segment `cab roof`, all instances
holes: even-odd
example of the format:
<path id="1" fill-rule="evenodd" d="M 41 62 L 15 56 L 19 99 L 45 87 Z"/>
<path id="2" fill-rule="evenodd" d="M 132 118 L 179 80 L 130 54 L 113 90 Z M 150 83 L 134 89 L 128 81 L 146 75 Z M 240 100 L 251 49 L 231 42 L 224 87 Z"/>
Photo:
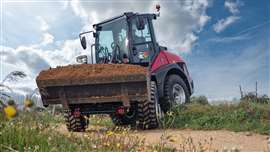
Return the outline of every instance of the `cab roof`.
<path id="1" fill-rule="evenodd" d="M 156 14 L 142 14 L 131 12 L 124 12 L 124 13 L 118 16 L 113 17 L 105 20 L 99 23 L 93 25 L 94 29 L 99 25 L 112 21 L 125 16 L 128 18 L 132 16 L 140 16 L 138 15 L 143 16 L 150 16 L 155 19 L 156 19 Z"/>

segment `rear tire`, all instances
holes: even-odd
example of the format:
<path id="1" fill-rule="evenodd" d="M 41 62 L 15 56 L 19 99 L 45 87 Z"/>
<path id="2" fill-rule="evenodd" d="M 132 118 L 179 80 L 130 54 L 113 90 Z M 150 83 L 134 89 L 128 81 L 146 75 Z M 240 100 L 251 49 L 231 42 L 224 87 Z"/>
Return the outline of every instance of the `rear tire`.
<path id="1" fill-rule="evenodd" d="M 179 75 L 173 74 L 166 77 L 164 87 L 164 99 L 161 104 L 162 104 L 163 111 L 166 112 L 170 110 L 173 106 L 180 105 L 187 103 L 190 101 L 190 93 L 184 81 Z M 176 98 L 176 96 L 174 93 L 176 88 L 178 88 L 178 92 L 180 92 L 180 94 L 178 98 Z"/>
<path id="2" fill-rule="evenodd" d="M 163 114 L 159 112 L 162 112 L 158 100 L 157 90 L 156 83 L 153 81 L 151 81 L 151 89 L 150 87 L 151 93 L 150 91 L 151 100 L 149 101 L 147 100 L 142 102 L 138 102 L 138 123 L 137 121 L 138 128 L 143 129 L 153 129 L 158 127 L 159 125 L 160 120 Z"/>
<path id="3" fill-rule="evenodd" d="M 82 115 L 79 117 L 74 117 L 74 116 L 71 111 L 66 111 L 64 116 L 65 118 L 65 120 L 68 131 L 75 132 L 84 132 L 87 126 L 87 121 Z"/>

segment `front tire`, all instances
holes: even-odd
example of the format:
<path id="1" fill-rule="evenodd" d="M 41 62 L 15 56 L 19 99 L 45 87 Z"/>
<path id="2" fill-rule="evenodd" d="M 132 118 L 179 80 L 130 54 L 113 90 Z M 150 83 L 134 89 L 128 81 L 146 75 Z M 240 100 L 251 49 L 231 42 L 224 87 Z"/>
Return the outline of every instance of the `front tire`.
<path id="1" fill-rule="evenodd" d="M 163 117 L 163 113 L 160 106 L 158 99 L 157 89 L 156 84 L 154 81 L 151 81 L 150 96 L 150 101 L 148 100 L 141 102 L 138 103 L 138 127 L 141 129 L 153 129 L 158 127 L 161 119 Z"/>
<path id="2" fill-rule="evenodd" d="M 166 77 L 164 87 L 164 99 L 162 102 L 162 107 L 164 112 L 170 111 L 173 106 L 178 106 L 189 102 L 190 97 L 190 93 L 187 86 L 184 81 L 179 75 L 173 74 Z"/>

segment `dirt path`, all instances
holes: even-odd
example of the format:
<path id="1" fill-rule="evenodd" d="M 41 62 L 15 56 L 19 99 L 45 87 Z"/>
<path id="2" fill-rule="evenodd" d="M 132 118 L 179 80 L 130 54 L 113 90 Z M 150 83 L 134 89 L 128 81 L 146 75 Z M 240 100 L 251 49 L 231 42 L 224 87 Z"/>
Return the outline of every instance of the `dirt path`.
<path id="1" fill-rule="evenodd" d="M 137 134 L 140 136 L 145 137 L 147 142 L 152 143 L 156 143 L 160 142 L 160 138 L 164 132 L 168 135 L 174 136 L 174 139 L 183 140 L 183 139 L 192 138 L 194 143 L 199 143 L 210 142 L 211 140 L 212 146 L 213 148 L 218 150 L 231 149 L 239 149 L 246 152 L 248 151 L 253 152 L 262 151 L 266 150 L 269 145 L 269 141 L 270 141 L 268 136 L 266 136 L 255 134 L 245 133 L 243 132 L 237 133 L 229 131 L 222 130 L 212 131 L 207 131 L 185 130 L 176 130 L 170 129 L 165 131 L 163 130 L 159 130 L 141 131 Z M 178 145 L 176 141 L 173 146 L 178 147 L 179 147 L 179 144 Z M 178 143 L 181 143 L 181 141 L 178 141 Z"/>
<path id="2" fill-rule="evenodd" d="M 146 143 L 150 145 L 157 144 L 161 143 L 162 139 L 169 137 L 174 141 L 169 144 L 175 148 L 179 148 L 181 143 L 191 138 L 193 143 L 197 145 L 199 144 L 199 142 L 203 144 L 208 143 L 212 148 L 217 150 L 222 151 L 226 149 L 232 150 L 233 149 L 238 149 L 244 152 L 257 152 L 270 151 L 270 137 L 268 136 L 251 133 L 245 132 L 237 132 L 239 133 L 224 130 L 208 131 L 185 130 L 173 129 L 161 130 L 160 129 L 156 130 L 136 131 L 129 133 L 136 135 L 141 138 L 145 138 Z M 88 133 L 102 133 L 107 131 L 108 129 L 104 127 L 95 126 L 90 128 L 84 133 L 76 133 L 72 135 L 81 136 Z M 61 133 L 65 134 L 68 132 L 65 125 L 61 125 L 56 129 Z"/>

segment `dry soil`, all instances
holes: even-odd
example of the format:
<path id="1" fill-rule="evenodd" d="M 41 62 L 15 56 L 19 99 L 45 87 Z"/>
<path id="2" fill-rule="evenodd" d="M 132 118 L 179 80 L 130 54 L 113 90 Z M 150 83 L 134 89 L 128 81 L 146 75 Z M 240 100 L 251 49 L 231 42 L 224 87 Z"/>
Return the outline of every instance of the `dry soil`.
<path id="1" fill-rule="evenodd" d="M 52 79 L 69 79 L 84 78 L 88 78 L 100 76 L 108 77 L 113 76 L 119 76 L 137 74 L 146 74 L 146 68 L 143 67 L 138 65 L 122 64 L 81 64 L 77 65 L 71 65 L 54 68 L 42 71 L 37 78 L 37 80 Z"/>
<path id="2" fill-rule="evenodd" d="M 46 86 L 46 84 L 50 85 L 55 84 L 64 84 L 62 85 L 77 84 L 75 83 L 81 84 L 82 82 L 86 84 L 96 83 L 111 82 L 126 81 L 130 81 L 138 79 L 139 80 L 146 80 L 147 69 L 144 67 L 138 65 L 122 64 L 81 64 L 77 65 L 71 65 L 59 67 L 41 71 L 36 79 L 37 83 L 39 87 L 42 85 Z"/>
<path id="3" fill-rule="evenodd" d="M 170 143 L 171 146 L 177 149 L 179 148 L 181 143 L 189 138 L 191 138 L 194 144 L 199 145 L 199 142 L 203 144 L 207 143 L 208 147 L 210 143 L 210 146 L 214 149 L 220 151 L 228 150 L 237 149 L 244 152 L 268 152 L 270 149 L 270 136 L 263 135 L 247 132 L 235 132 L 223 130 L 206 131 L 198 130 L 167 129 L 165 130 L 161 129 L 152 130 L 138 131 L 131 132 L 131 134 L 134 134 L 143 139 L 144 138 L 147 144 L 151 145 L 154 144 L 158 144 L 161 142 L 162 136 L 166 137 L 171 136 L 175 141 Z M 89 128 L 86 132 L 82 133 L 74 133 L 73 136 L 81 136 L 88 133 L 100 133 L 105 132 L 108 128 L 101 126 L 97 126 Z M 66 129 L 65 125 L 60 125 L 56 130 L 64 134 L 68 133 L 67 129 Z"/>

